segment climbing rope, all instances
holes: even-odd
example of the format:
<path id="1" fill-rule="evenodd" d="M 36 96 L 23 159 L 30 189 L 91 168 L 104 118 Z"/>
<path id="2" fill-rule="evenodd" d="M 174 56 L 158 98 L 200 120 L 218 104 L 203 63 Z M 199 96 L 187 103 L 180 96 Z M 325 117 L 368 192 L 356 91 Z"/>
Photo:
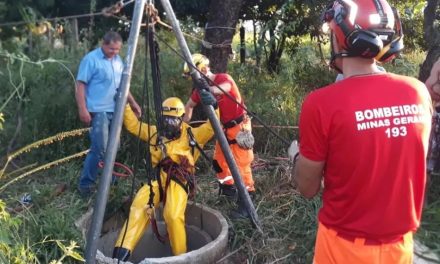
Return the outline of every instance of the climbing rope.
<path id="1" fill-rule="evenodd" d="M 142 117 L 146 116 L 146 122 L 149 126 L 151 123 L 150 112 L 150 99 L 148 89 L 148 53 L 150 54 L 151 70 L 153 86 L 153 99 L 156 118 L 156 138 L 157 140 L 154 145 L 162 148 L 163 153 L 166 153 L 164 144 L 161 137 L 162 133 L 162 100 L 160 86 L 160 71 L 158 57 L 158 45 L 154 38 L 154 25 L 158 17 L 157 14 L 157 10 L 151 2 L 146 5 L 146 22 L 149 26 L 145 29 L 145 55 L 144 80 L 142 99 L 142 108 L 146 100 L 147 106 Z M 146 167 L 147 181 L 150 191 L 146 210 L 149 217 L 153 232 L 159 241 L 163 243 L 166 241 L 166 235 L 162 237 L 159 232 L 155 215 L 154 196 L 155 195 L 152 184 L 152 180 L 157 180 L 159 185 L 159 190 L 160 200 L 165 199 L 160 180 L 160 165 L 157 166 L 155 172 L 152 164 L 151 151 L 150 147 L 154 144 L 151 143 L 152 135 L 150 135 L 150 129 L 148 129 L 144 156 L 146 157 L 144 163 Z M 128 217 L 121 243 L 123 246 L 128 227 L 129 217 Z M 138 149 L 140 146 L 140 142 L 141 126 L 139 126 L 138 139 Z M 132 190 L 132 196 L 134 192 L 134 183 L 133 181 Z M 138 159 L 139 153 L 138 153 L 135 158 Z"/>
<path id="2" fill-rule="evenodd" d="M 107 17 L 114 17 L 119 19 L 120 18 L 116 16 L 122 9 L 123 8 L 129 4 L 130 4 L 135 1 L 133 0 L 129 0 L 131 1 L 125 1 L 127 2 L 120 1 L 110 6 L 106 7 L 105 7 L 99 12 L 84 14 L 65 16 L 62 17 L 48 18 L 39 19 L 34 21 L 24 21 L 10 22 L 0 23 L 0 27 L 10 26 L 14 26 L 23 25 L 31 23 L 39 23 L 47 21 L 56 21 L 66 19 L 82 18 L 84 17 L 99 16 L 101 15 Z"/>
<path id="3" fill-rule="evenodd" d="M 166 172 L 167 176 L 163 201 L 164 207 L 166 203 L 166 191 L 168 188 L 171 181 L 172 180 L 181 186 L 188 194 L 189 198 L 193 198 L 195 194 L 196 184 L 195 175 L 190 171 L 194 168 L 189 162 L 187 158 L 180 156 L 180 160 L 179 163 L 174 162 L 171 158 L 167 157 L 160 162 L 162 168 Z"/>
<path id="4" fill-rule="evenodd" d="M 156 35 L 154 31 L 154 24 L 150 28 L 148 36 L 148 40 L 150 48 L 150 55 L 151 69 L 153 85 L 153 99 L 156 117 L 157 129 L 158 136 L 156 137 L 158 141 L 157 144 L 161 144 L 163 134 L 163 130 L 162 103 L 162 99 L 160 86 L 161 78 L 158 53 L 159 51 L 159 46 L 157 42 L 155 37 Z"/>
<path id="5" fill-rule="evenodd" d="M 114 162 L 114 167 L 119 168 L 123 170 L 123 172 L 119 172 L 115 170 L 111 173 L 116 177 L 123 178 L 126 178 L 134 175 L 133 171 L 127 166 L 123 164 L 118 162 Z M 104 163 L 105 162 L 101 161 L 98 163 L 98 167 L 100 168 L 104 168 Z"/>
<path id="6" fill-rule="evenodd" d="M 214 83 L 203 73 L 195 66 L 190 62 L 186 60 L 184 56 L 175 49 L 167 42 L 164 40 L 153 31 L 152 33 L 156 36 L 156 38 L 162 42 L 191 67 L 197 71 L 209 82 L 216 87 L 226 96 L 244 110 L 252 117 L 254 118 L 264 127 L 272 134 L 280 140 L 286 145 L 290 145 L 290 142 L 279 135 L 274 131 L 267 125 L 254 113 L 249 111 L 244 105 L 239 102 L 233 97 L 218 85 Z M 148 10 L 149 14 L 153 16 L 153 24 L 159 24 L 173 31 L 173 28 L 160 20 L 160 17 L 158 17 L 158 13 L 154 6 L 149 6 Z M 201 39 L 195 38 L 205 44 L 209 45 L 212 47 L 223 47 L 224 43 L 220 44 L 216 44 L 208 43 Z M 185 36 L 189 36 L 189 34 L 183 33 Z"/>
<path id="7" fill-rule="evenodd" d="M 287 145 L 290 145 L 290 142 L 282 137 L 273 130 L 267 125 L 266 126 L 265 122 L 254 113 L 248 110 L 243 104 L 239 102 L 232 96 L 223 89 L 218 85 L 214 83 L 190 61 L 187 61 L 185 57 L 168 43 L 159 36 L 155 34 L 158 40 L 159 40 L 169 48 L 192 68 L 198 72 L 199 72 L 202 77 L 204 78 L 214 86 L 215 86 L 227 97 L 235 103 L 241 108 L 247 112 L 250 116 L 254 118 L 273 135 Z"/>
<path id="8" fill-rule="evenodd" d="M 142 144 L 140 137 L 142 131 L 142 127 L 140 124 L 137 136 L 137 143 L 135 159 L 135 166 L 134 164 L 135 170 L 139 163 L 140 149 L 142 145 L 144 145 L 144 149 L 143 156 L 145 157 L 144 162 L 146 169 L 147 179 L 147 183 L 150 189 L 150 195 L 148 203 L 147 213 L 150 217 L 150 219 L 155 219 L 154 207 L 153 202 L 154 195 L 152 185 L 152 179 L 154 176 L 152 172 L 153 170 L 152 166 L 151 157 L 150 144 Z M 149 60 L 145 59 L 144 72 L 144 77 L 142 93 L 141 102 L 141 112 L 142 114 L 140 122 L 142 123 L 145 115 L 147 124 L 151 124 L 150 121 L 149 108 L 150 110 L 150 102 L 148 90 L 148 61 Z M 129 212 L 126 222 L 121 241 L 120 247 L 122 247 L 124 243 L 128 229 L 130 218 L 130 214 Z M 146 28 L 145 47 L 145 57 L 146 59 L 149 50 L 148 33 L 149 28 Z M 130 195 L 131 200 L 134 194 L 136 188 L 135 177 L 133 178 Z M 150 142 L 151 137 L 149 128 L 147 131 L 147 142 Z M 152 220 L 153 230 L 157 229 L 157 224 L 155 228 Z M 146 104 L 146 108 L 144 108 L 145 102 Z M 148 22 L 148 15 L 146 19 Z M 121 262 L 118 260 L 118 264 Z"/>
<path id="9" fill-rule="evenodd" d="M 151 22 L 149 23 L 144 23 L 140 26 L 144 26 L 147 27 L 150 25 L 154 25 L 158 24 L 171 31 L 173 31 L 173 27 L 169 25 L 161 20 L 157 9 L 152 4 L 148 4 L 146 9 L 146 13 L 151 16 Z M 200 42 L 202 45 L 208 48 L 214 48 L 212 47 L 219 48 L 230 48 L 232 44 L 232 42 L 225 42 L 218 44 L 212 43 L 205 40 L 184 32 L 182 32 L 183 34 L 184 35 L 190 38 Z M 125 21 L 126 22 L 131 23 L 131 21 L 127 19 L 121 18 L 120 19 Z"/>
<path id="10" fill-rule="evenodd" d="M 192 35 L 184 32 L 182 32 L 182 34 L 188 37 L 200 42 L 203 46 L 209 49 L 216 48 L 230 48 L 232 44 L 231 40 L 230 42 L 226 41 L 222 43 L 217 44 L 209 42 L 205 40 Z M 173 27 L 165 23 L 159 19 L 157 22 L 157 23 L 173 32 Z"/>
<path id="11" fill-rule="evenodd" d="M 298 126 L 280 125 L 267 125 L 268 127 L 278 129 L 299 129 L 299 127 Z M 192 121 L 188 124 L 192 125 L 201 124 L 206 122 L 207 121 L 199 120 L 194 120 L 196 121 Z M 252 125 L 252 128 L 264 128 L 264 126 L 260 125 Z"/>

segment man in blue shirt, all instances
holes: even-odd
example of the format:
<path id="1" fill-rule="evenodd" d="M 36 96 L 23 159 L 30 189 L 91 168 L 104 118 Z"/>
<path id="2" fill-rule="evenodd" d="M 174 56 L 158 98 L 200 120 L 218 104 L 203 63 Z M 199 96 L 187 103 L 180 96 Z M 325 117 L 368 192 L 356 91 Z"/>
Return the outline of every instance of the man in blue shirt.
<path id="1" fill-rule="evenodd" d="M 77 78 L 75 95 L 80 119 L 87 126 L 91 125 L 90 135 L 91 145 L 90 151 L 87 155 L 81 175 L 78 188 L 81 195 L 86 197 L 93 193 L 95 186 L 98 170 L 98 164 L 103 158 L 107 145 L 110 126 L 115 106 L 115 96 L 119 87 L 124 66 L 122 59 L 118 55 L 122 46 L 122 38 L 117 32 L 107 32 L 103 38 L 102 46 L 88 53 L 82 60 L 79 67 Z M 128 101 L 134 113 L 140 118 L 141 113 L 141 109 L 129 92 Z"/>

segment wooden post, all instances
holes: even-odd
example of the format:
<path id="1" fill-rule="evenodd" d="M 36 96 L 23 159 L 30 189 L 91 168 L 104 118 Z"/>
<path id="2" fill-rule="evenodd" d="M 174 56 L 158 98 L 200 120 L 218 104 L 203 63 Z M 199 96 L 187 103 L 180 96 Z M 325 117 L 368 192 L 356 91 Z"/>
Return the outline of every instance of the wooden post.
<path id="1" fill-rule="evenodd" d="M 74 36 L 73 41 L 76 43 L 80 42 L 79 41 L 79 37 L 78 22 L 77 18 L 75 18 L 71 20 L 72 26 L 73 38 Z"/>
<path id="2" fill-rule="evenodd" d="M 243 64 L 245 63 L 245 51 L 246 53 L 245 46 L 245 29 L 243 25 L 241 25 L 240 30 L 240 63 Z"/>
<path id="3" fill-rule="evenodd" d="M 47 36 L 48 42 L 50 47 L 53 48 L 53 28 L 50 26 L 46 27 L 48 28 L 47 31 Z"/>
<path id="4" fill-rule="evenodd" d="M 253 26 L 253 40 L 255 53 L 256 59 L 256 65 L 259 70 L 260 67 L 260 54 L 258 44 L 257 35 L 257 31 L 256 20 L 254 19 L 252 20 Z"/>
<path id="5" fill-rule="evenodd" d="M 77 18 L 71 18 L 73 19 L 69 19 L 67 25 L 68 25 L 64 39 L 65 39 L 65 42 L 70 50 L 74 50 L 78 47 L 79 39 L 78 23 Z"/>
<path id="6" fill-rule="evenodd" d="M 33 50 L 33 34 L 31 30 L 29 30 L 28 33 L 28 54 L 32 54 Z"/>

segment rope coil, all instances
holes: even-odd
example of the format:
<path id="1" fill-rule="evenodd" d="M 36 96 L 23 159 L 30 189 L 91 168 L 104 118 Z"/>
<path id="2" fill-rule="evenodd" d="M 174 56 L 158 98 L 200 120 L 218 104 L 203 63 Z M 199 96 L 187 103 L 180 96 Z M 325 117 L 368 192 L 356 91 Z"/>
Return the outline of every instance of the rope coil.
<path id="1" fill-rule="evenodd" d="M 107 7 L 103 8 L 101 12 L 103 16 L 109 17 L 114 15 L 120 12 L 121 10 L 124 6 L 123 2 L 121 1 L 109 7 Z"/>
<path id="2" fill-rule="evenodd" d="M 126 178 L 134 175 L 133 171 L 127 166 L 123 164 L 118 162 L 114 162 L 114 167 L 120 168 L 125 172 L 119 172 L 115 171 L 114 170 L 112 174 L 117 177 L 122 178 Z M 98 163 L 98 167 L 100 168 L 104 168 L 104 163 L 105 162 L 101 161 Z"/>

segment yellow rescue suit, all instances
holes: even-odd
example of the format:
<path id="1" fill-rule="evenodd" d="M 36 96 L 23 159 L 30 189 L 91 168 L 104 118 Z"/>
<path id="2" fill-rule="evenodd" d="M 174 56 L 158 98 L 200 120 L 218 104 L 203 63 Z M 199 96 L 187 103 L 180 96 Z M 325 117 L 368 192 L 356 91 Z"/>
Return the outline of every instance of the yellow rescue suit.
<path id="1" fill-rule="evenodd" d="M 188 194 L 182 185 L 172 179 L 168 183 L 167 189 L 166 187 L 168 175 L 162 167 L 160 171 L 161 182 L 161 187 L 157 180 L 152 181 L 152 189 L 154 193 L 153 203 L 156 208 L 160 201 L 159 188 L 163 189 L 166 199 L 163 214 L 169 236 L 170 244 L 174 255 L 186 253 L 187 249 L 185 225 L 185 212 L 187 204 Z M 150 219 L 150 213 L 148 204 L 150 193 L 150 185 L 144 185 L 137 193 L 131 206 L 129 217 L 122 228 L 115 246 L 126 249 L 132 252 L 148 226 Z M 186 166 L 190 173 L 194 173 L 194 165 L 200 154 L 197 148 L 191 147 L 190 142 L 191 138 L 188 132 L 189 125 L 182 121 L 181 136 L 174 140 L 170 140 L 164 139 L 164 149 L 157 146 L 150 146 L 153 167 L 156 167 L 165 158 L 169 158 L 175 163 L 180 164 L 183 159 L 187 162 Z M 156 143 L 156 137 L 157 133 L 156 126 L 150 126 L 145 123 L 141 123 L 135 116 L 130 107 L 126 107 L 124 115 L 124 124 L 128 131 L 137 136 L 139 133 L 139 126 L 141 126 L 140 138 L 145 141 L 150 142 L 151 145 Z M 190 128 L 196 142 L 202 147 L 210 140 L 214 133 L 210 122 L 207 122 L 196 128 Z M 124 232 L 128 220 L 128 227 L 126 233 Z"/>

